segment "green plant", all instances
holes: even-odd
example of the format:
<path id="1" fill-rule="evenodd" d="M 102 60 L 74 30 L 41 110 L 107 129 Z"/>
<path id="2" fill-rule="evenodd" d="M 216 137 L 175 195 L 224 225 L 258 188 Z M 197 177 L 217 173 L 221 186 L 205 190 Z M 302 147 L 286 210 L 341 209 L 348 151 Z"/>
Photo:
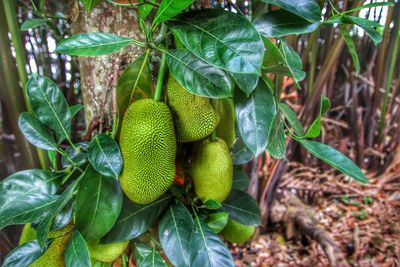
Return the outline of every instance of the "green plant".
<path id="1" fill-rule="evenodd" d="M 165 170 L 158 170 L 156 164 L 166 159 L 156 156 L 156 162 L 142 160 L 130 163 L 129 155 L 121 155 L 120 148 L 114 138 L 129 106 L 138 104 L 133 95 L 138 91 L 151 100 L 139 100 L 166 106 L 161 102 L 167 70 L 188 93 L 211 99 L 233 98 L 236 116 L 236 139 L 231 150 L 233 163 L 240 166 L 266 151 L 275 159 L 285 158 L 287 138 L 292 138 L 312 154 L 331 165 L 341 172 L 363 183 L 369 182 L 364 174 L 350 159 L 331 147 L 310 139 L 320 136 L 322 115 L 329 109 L 330 101 L 322 96 L 319 115 L 306 131 L 293 110 L 280 100 L 275 83 L 267 74 L 292 76 L 298 87 L 305 76 L 300 57 L 283 37 L 290 35 L 312 32 L 323 24 L 338 24 L 351 54 L 357 71 L 359 64 L 346 24 L 355 24 L 363 28 L 377 44 L 381 37 L 375 30 L 377 24 L 348 14 L 356 10 L 335 13 L 328 19 L 321 22 L 321 9 L 314 0 L 262 0 L 280 8 L 251 20 L 241 15 L 218 9 L 184 12 L 194 0 L 164 0 L 159 1 L 138 1 L 134 3 L 117 5 L 138 7 L 139 20 L 146 42 L 107 33 L 96 32 L 73 35 L 59 42 L 56 52 L 74 56 L 98 56 L 110 54 L 130 45 L 145 47 L 145 52 L 130 65 L 120 79 L 128 83 L 118 83 L 116 95 L 118 114 L 114 119 L 113 128 L 92 138 L 89 143 L 74 143 L 71 137 L 71 119 L 83 106 L 69 106 L 56 84 L 47 78 L 34 73 L 27 82 L 26 95 L 33 112 L 20 114 L 19 126 L 28 141 L 39 148 L 47 151 L 53 166 L 52 170 L 33 169 L 15 173 L 0 183 L 0 228 L 14 224 L 34 223 L 38 239 L 20 245 L 5 258 L 3 266 L 28 266 L 51 249 L 49 232 L 63 228 L 73 220 L 74 228 L 63 253 L 65 265 L 71 266 L 80 261 L 90 267 L 90 257 L 87 242 L 112 243 L 131 240 L 144 236 L 151 240 L 146 244 L 135 242 L 135 261 L 140 266 L 167 266 L 158 251 L 162 249 L 174 266 L 233 266 L 233 259 L 224 243 L 216 233 L 221 231 L 230 219 L 248 227 L 255 227 L 261 223 L 261 213 L 256 201 L 245 192 L 246 178 L 238 166 L 228 166 L 227 170 L 233 170 L 233 182 L 226 184 L 227 197 L 220 203 L 214 199 L 205 198 L 203 203 L 198 199 L 189 177 L 184 177 L 184 182 L 173 185 L 172 189 L 156 199 L 140 204 L 124 198 L 118 178 L 122 169 L 141 168 L 143 178 L 157 169 L 160 179 L 164 179 Z M 151 151 L 139 145 L 140 138 L 131 141 L 122 128 L 121 149 L 130 146 L 137 159 L 144 154 L 153 159 L 154 146 Z M 25 28 L 51 23 L 52 18 L 39 7 L 34 7 L 37 18 L 23 23 Z M 151 52 L 160 53 L 161 59 L 154 95 L 149 58 Z M 171 130 L 165 133 L 159 129 L 152 138 L 168 137 L 168 153 L 175 153 Z M 138 120 L 136 128 L 144 117 L 160 122 L 160 114 L 154 113 L 132 118 Z M 88 11 L 101 1 L 82 0 Z M 145 193 L 151 193 L 151 184 L 141 180 Z M 178 159 L 186 168 L 189 164 L 189 156 Z M 219 142 L 214 131 L 206 142 Z M 146 143 L 165 144 L 159 140 L 149 138 Z M 155 13 L 153 21 L 145 21 L 150 11 Z M 182 149 L 186 153 L 197 149 L 196 144 L 191 144 L 190 149 Z M 170 32 L 180 44 L 174 47 Z M 156 126 L 152 124 L 145 132 L 150 133 Z M 393 3 L 375 3 L 361 8 L 373 5 L 389 5 Z M 158 237 L 153 236 L 158 229 Z M 123 145 L 124 137 L 128 142 Z"/>

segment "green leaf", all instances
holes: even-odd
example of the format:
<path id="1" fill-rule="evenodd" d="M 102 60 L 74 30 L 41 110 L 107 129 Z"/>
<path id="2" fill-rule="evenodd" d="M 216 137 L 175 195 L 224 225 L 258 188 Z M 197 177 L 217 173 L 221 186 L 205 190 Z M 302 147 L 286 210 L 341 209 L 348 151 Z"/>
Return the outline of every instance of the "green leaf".
<path id="1" fill-rule="evenodd" d="M 283 126 L 283 121 L 280 117 L 280 113 L 277 113 L 274 118 L 273 122 L 270 129 L 269 136 L 269 140 L 268 144 L 267 149 L 271 156 L 275 159 L 284 159 L 286 155 L 286 138 Z"/>
<path id="2" fill-rule="evenodd" d="M 108 243 L 121 241 L 126 240 L 130 240 L 137 237 L 141 235 L 146 231 L 153 225 L 164 210 L 166 209 L 173 197 L 172 195 L 164 195 L 153 203 L 146 205 L 142 205 L 131 202 L 128 198 L 124 198 L 123 205 L 121 212 L 114 226 L 108 234 L 103 238 L 102 242 Z"/>
<path id="3" fill-rule="evenodd" d="M 285 64 L 285 60 L 283 55 L 279 48 L 276 45 L 276 44 L 266 37 L 262 37 L 266 51 L 264 55 L 262 67 L 264 69 L 279 66 L 281 66 Z"/>
<path id="4" fill-rule="evenodd" d="M 187 50 L 171 50 L 167 51 L 167 63 L 171 73 L 181 86 L 193 94 L 205 97 L 214 98 L 223 98 L 232 96 L 232 84 L 227 74 L 223 71 L 206 63 L 198 58 Z"/>
<path id="5" fill-rule="evenodd" d="M 92 32 L 90 33 L 86 33 L 74 35 L 63 40 L 57 45 L 56 52 L 69 55 L 76 56 L 97 56 L 110 54 L 115 52 L 119 50 L 132 43 L 133 41 L 132 39 L 127 37 L 119 36 L 113 34 L 96 32 Z"/>
<path id="6" fill-rule="evenodd" d="M 138 266 L 139 267 L 141 266 L 141 262 L 142 262 L 144 258 L 152 253 L 153 249 L 146 244 L 140 241 L 135 241 L 134 246 L 134 254 L 135 260 Z"/>
<path id="7" fill-rule="evenodd" d="M 26 112 L 20 113 L 18 124 L 19 128 L 29 142 L 39 148 L 46 150 L 50 150 L 55 151 L 57 150 L 57 146 L 56 142 L 54 138 L 44 124 L 38 120 L 35 116 Z"/>
<path id="8" fill-rule="evenodd" d="M 69 240 L 65 249 L 64 256 L 65 265 L 69 267 L 91 266 L 91 264 L 89 252 L 86 242 L 82 235 L 77 231 L 75 230 L 72 235 L 71 239 Z"/>
<path id="9" fill-rule="evenodd" d="M 234 166 L 232 188 L 240 190 L 246 190 L 248 186 L 249 182 L 249 179 L 247 175 L 244 171 L 242 167 L 243 166 Z"/>
<path id="10" fill-rule="evenodd" d="M 228 221 L 229 213 L 225 212 L 216 212 L 218 213 L 213 213 L 209 215 L 205 221 L 205 222 L 210 229 L 216 234 L 222 231 L 225 227 Z"/>
<path id="11" fill-rule="evenodd" d="M 369 183 L 368 179 L 356 164 L 355 164 L 347 157 L 341 153 L 337 150 L 327 145 L 314 141 L 303 139 L 296 139 L 299 143 L 303 145 L 309 152 L 318 158 L 327 163 L 344 174 L 355 179 L 356 180 L 362 183 Z"/>
<path id="12" fill-rule="evenodd" d="M 298 118 L 296 113 L 291 109 L 291 107 L 284 103 L 279 103 L 279 107 L 281 111 L 282 111 L 290 125 L 293 127 L 295 134 L 299 137 L 303 137 L 305 134 L 305 132 L 301 123 Z"/>
<path id="13" fill-rule="evenodd" d="M 254 26 L 258 31 L 261 34 L 268 37 L 281 37 L 293 34 L 302 34 L 312 32 L 317 29 L 320 24 L 319 20 L 315 22 L 310 22 L 301 17 L 298 16 L 284 10 L 277 10 L 268 13 L 258 18 L 253 22 Z"/>
<path id="14" fill-rule="evenodd" d="M 146 18 L 151 12 L 154 6 L 151 4 L 142 4 L 137 7 L 139 16 L 141 19 L 145 20 Z M 149 1 L 154 3 L 157 1 L 155 0 L 151 0 Z M 139 3 L 143 3 L 144 2 L 143 0 L 139 0 Z"/>
<path id="15" fill-rule="evenodd" d="M 221 210 L 229 213 L 229 218 L 237 221 L 245 225 L 249 225 L 256 226 L 261 224 L 261 214 L 260 209 L 255 199 L 245 192 L 239 190 L 233 189 L 228 197 L 222 204 Z"/>
<path id="16" fill-rule="evenodd" d="M 259 34 L 250 22 L 246 18 L 234 13 L 218 9 L 210 9 L 206 10 L 200 10 L 188 12 L 170 20 L 169 24 L 187 49 L 206 62 L 217 67 L 236 73 L 248 73 L 261 74 L 262 56 L 264 52 L 264 48 L 263 43 Z"/>
<path id="17" fill-rule="evenodd" d="M 108 176 L 104 176 L 93 169 L 90 165 L 87 169 L 79 187 L 76 199 L 75 212 L 75 223 L 77 228 L 87 240 L 98 240 L 111 230 L 119 215 L 122 207 L 123 195 L 118 181 Z"/>
<path id="18" fill-rule="evenodd" d="M 162 0 L 162 1 L 153 20 L 153 24 L 155 25 L 165 21 L 177 15 L 182 11 L 189 7 L 194 1 L 195 0 Z"/>
<path id="19" fill-rule="evenodd" d="M 264 81 L 261 78 L 256 88 L 248 98 L 247 98 L 245 94 L 238 90 L 235 91 L 234 101 L 240 135 L 243 141 L 253 154 L 257 156 L 265 151 L 268 141 L 268 135 L 271 124 L 276 111 L 275 99 Z"/>
<path id="20" fill-rule="evenodd" d="M 150 51 L 148 50 L 129 65 L 119 78 L 117 84 L 116 95 L 119 115 L 121 123 L 126 109 L 127 109 L 132 102 L 145 98 L 153 98 L 154 88 L 151 76 L 151 72 L 149 66 L 149 61 Z"/>
<path id="21" fill-rule="evenodd" d="M 211 199 L 207 200 L 204 204 L 204 205 L 207 209 L 214 210 L 218 209 L 222 206 L 221 205 L 218 201 Z"/>
<path id="22" fill-rule="evenodd" d="M 190 213 L 187 209 L 182 203 L 178 202 L 170 206 L 160 221 L 158 226 L 159 238 L 163 249 L 165 253 L 174 266 L 189 266 L 189 246 L 190 238 L 193 226 L 193 221 L 192 217 Z"/>
<path id="23" fill-rule="evenodd" d="M 249 162 L 254 158 L 254 154 L 249 150 L 243 141 L 242 137 L 237 137 L 236 141 L 235 142 L 232 146 L 231 148 L 231 152 L 234 164 L 237 165 L 241 165 L 245 164 Z M 235 132 L 238 133 L 238 130 Z"/>
<path id="24" fill-rule="evenodd" d="M 38 119 L 49 127 L 57 132 L 61 136 L 65 138 L 69 137 L 71 130 L 71 114 L 70 109 L 66 100 L 62 93 L 56 84 L 48 78 L 46 77 L 33 74 L 27 83 L 26 92 L 33 111 Z"/>
<path id="25" fill-rule="evenodd" d="M 68 225 L 73 219 L 73 200 L 70 200 L 67 204 L 61 211 L 54 219 L 53 223 L 50 229 L 50 231 L 55 231 L 60 229 Z"/>
<path id="26" fill-rule="evenodd" d="M 85 107 L 81 104 L 78 104 L 74 105 L 70 107 L 71 117 L 73 117 L 79 113 L 79 111 L 80 111 Z"/>
<path id="27" fill-rule="evenodd" d="M 42 255 L 42 251 L 36 239 L 32 241 L 28 242 L 21 245 L 17 247 L 13 250 L 5 257 L 1 266 L 4 267 L 27 266 L 30 266 L 31 262 L 32 263 Z"/>
<path id="28" fill-rule="evenodd" d="M 74 145 L 79 149 L 77 150 L 76 151 L 73 147 L 69 146 L 65 149 L 69 157 L 72 161 L 78 165 L 81 165 L 86 162 L 87 157 L 87 153 L 86 152 L 89 146 L 89 142 L 81 142 Z M 61 159 L 62 166 L 65 168 L 72 166 L 72 164 L 66 157 L 62 156 Z"/>
<path id="29" fill-rule="evenodd" d="M 0 184 L 0 229 L 6 226 L 14 224 L 21 224 L 35 222 L 43 218 L 46 212 L 58 198 L 55 194 L 59 185 L 59 179 L 52 173 L 48 171 L 34 169 L 17 172 L 3 180 Z"/>
<path id="30" fill-rule="evenodd" d="M 340 32 L 342 33 L 344 40 L 346 43 L 347 49 L 348 49 L 351 56 L 351 58 L 353 61 L 354 66 L 356 70 L 356 73 L 360 73 L 360 62 L 358 59 L 357 50 L 356 52 L 356 47 L 352 38 L 351 38 L 349 30 L 342 24 L 340 25 L 339 26 Z"/>
<path id="31" fill-rule="evenodd" d="M 307 131 L 305 137 L 308 138 L 314 138 L 319 136 L 321 131 L 321 123 L 322 117 L 329 109 L 331 104 L 328 98 L 324 96 L 321 96 L 321 100 L 320 107 L 319 115 L 317 117 L 310 126 Z"/>
<path id="32" fill-rule="evenodd" d="M 24 21 L 21 25 L 20 30 L 23 31 L 45 25 L 46 24 L 48 20 L 47 19 L 33 18 L 34 19 L 29 19 Z"/>
<path id="33" fill-rule="evenodd" d="M 376 46 L 377 45 L 382 41 L 382 35 L 373 28 L 368 20 L 356 17 L 350 16 L 344 16 L 344 18 L 349 20 L 366 31 L 366 32 L 372 40 Z"/>
<path id="34" fill-rule="evenodd" d="M 321 19 L 322 13 L 321 15 L 321 10 L 318 4 L 315 0 L 295 0 L 297 1 L 289 0 L 260 0 L 262 1 L 269 4 L 281 7 L 281 8 L 305 19 L 311 22 L 319 22 Z"/>
<path id="35" fill-rule="evenodd" d="M 368 8 L 370 8 L 382 6 L 392 6 L 395 4 L 392 2 L 374 2 L 376 3 L 371 3 L 354 8 L 343 12 L 344 13 L 352 13 L 356 11 Z"/>
<path id="36" fill-rule="evenodd" d="M 81 176 L 77 178 L 74 182 L 70 184 L 64 192 L 59 196 L 57 200 L 52 203 L 45 218 L 38 224 L 37 229 L 37 238 L 39 245 L 43 248 L 45 245 L 47 239 L 48 233 L 55 218 L 61 211 L 69 202 L 71 200 L 76 187 L 84 175 L 83 173 Z"/>
<path id="37" fill-rule="evenodd" d="M 157 249 L 153 248 L 150 254 L 145 257 L 144 258 L 141 262 L 139 266 L 140 267 L 168 267 L 164 260 L 156 250 Z"/>
<path id="38" fill-rule="evenodd" d="M 231 255 L 228 249 L 221 240 L 205 223 L 201 221 L 197 215 L 195 217 L 195 224 L 191 234 L 189 249 L 190 253 L 189 257 L 190 259 L 190 266 L 214 267 L 218 267 L 222 266 L 227 267 L 234 267 L 234 263 Z"/>
<path id="39" fill-rule="evenodd" d="M 123 165 L 123 161 L 120 149 L 116 141 L 109 136 L 105 134 L 98 134 L 92 139 L 89 145 L 88 154 L 89 161 L 92 165 L 96 171 L 105 176 L 110 176 L 118 179 L 119 173 L 121 172 Z"/>
<path id="40" fill-rule="evenodd" d="M 259 79 L 260 78 L 258 74 L 249 74 L 235 73 L 231 73 L 231 75 L 234 79 L 236 83 L 240 90 L 241 90 L 248 96 L 254 91 L 258 83 Z"/>
<path id="41" fill-rule="evenodd" d="M 294 79 L 297 83 L 301 81 L 305 78 L 306 74 L 302 69 L 302 63 L 301 58 L 297 52 L 284 41 L 282 41 L 282 50 L 285 60 L 286 65 L 289 69 Z"/>
<path id="42" fill-rule="evenodd" d="M 81 0 L 82 3 L 84 7 L 87 11 L 90 11 L 96 6 L 100 3 L 100 0 Z M 85 15 L 88 16 L 89 16 L 89 14 Z"/>

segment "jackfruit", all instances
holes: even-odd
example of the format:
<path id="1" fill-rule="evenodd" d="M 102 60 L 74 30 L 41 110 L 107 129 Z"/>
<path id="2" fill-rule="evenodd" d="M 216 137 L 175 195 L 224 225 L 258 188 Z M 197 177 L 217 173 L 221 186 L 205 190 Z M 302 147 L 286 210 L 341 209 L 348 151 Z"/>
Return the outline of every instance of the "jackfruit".
<path id="1" fill-rule="evenodd" d="M 164 103 L 149 99 L 144 99 L 135 102 L 128 108 L 124 116 L 121 129 L 120 142 L 120 146 L 124 162 L 124 167 L 119 178 L 121 187 L 126 195 L 134 202 L 141 204 L 147 204 L 153 202 L 165 193 L 173 183 L 175 172 L 176 141 L 172 116 L 168 106 Z"/>
<path id="2" fill-rule="evenodd" d="M 232 220 L 228 220 L 227 224 L 221 233 L 223 235 L 224 239 L 232 243 L 236 243 L 240 244 L 245 242 L 249 240 L 253 235 L 255 231 L 255 227 L 253 226 L 244 225 L 236 221 Z"/>
<path id="3" fill-rule="evenodd" d="M 98 261 L 105 262 L 112 262 L 116 260 L 125 250 L 129 244 L 129 239 L 128 241 L 124 241 L 120 242 L 104 244 L 98 244 L 92 241 L 88 241 L 87 243 L 90 255 L 90 257 Z"/>
<path id="4" fill-rule="evenodd" d="M 174 77 L 170 75 L 167 86 L 167 96 L 168 104 L 171 109 L 175 124 L 176 136 L 178 142 L 190 142 L 202 139 L 211 134 L 216 127 L 219 121 L 219 119 L 211 104 L 210 100 L 208 98 L 195 95 L 190 93 L 177 82 Z"/>
<path id="5" fill-rule="evenodd" d="M 232 146 L 235 141 L 235 127 L 236 115 L 233 103 L 233 100 L 229 98 L 223 98 L 225 99 L 221 99 L 217 100 L 219 105 L 219 109 L 217 109 L 217 113 L 219 114 L 220 120 L 220 121 L 216 129 L 216 133 L 218 137 L 222 138 L 226 143 L 229 148 Z"/>
<path id="6" fill-rule="evenodd" d="M 36 230 L 30 225 L 32 224 L 25 224 L 25 225 L 21 233 L 20 239 L 19 241 L 19 245 L 29 242 L 36 239 Z"/>
<path id="7" fill-rule="evenodd" d="M 51 267 L 65 267 L 64 258 L 64 251 L 67 244 L 72 234 L 72 224 L 59 230 L 49 233 L 49 237 L 52 236 L 51 238 L 55 238 L 50 245 L 46 252 L 40 257 L 29 266 L 31 267 L 44 267 L 42 266 Z"/>
<path id="8" fill-rule="evenodd" d="M 205 140 L 198 146 L 197 151 L 190 163 L 189 168 L 190 173 L 193 180 L 194 189 L 199 198 L 204 202 L 210 199 L 216 200 L 220 203 L 224 201 L 229 194 L 232 188 L 233 170 L 233 162 L 228 148 L 223 139 L 217 138 L 216 142 L 208 139 Z"/>

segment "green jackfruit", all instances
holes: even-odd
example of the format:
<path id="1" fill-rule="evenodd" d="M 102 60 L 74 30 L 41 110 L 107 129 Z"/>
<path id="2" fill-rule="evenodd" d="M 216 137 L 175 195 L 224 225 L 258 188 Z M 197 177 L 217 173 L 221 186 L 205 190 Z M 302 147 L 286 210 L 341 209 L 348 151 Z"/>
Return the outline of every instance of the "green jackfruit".
<path id="1" fill-rule="evenodd" d="M 168 106 L 164 103 L 149 99 L 144 99 L 133 103 L 127 110 L 124 116 L 121 129 L 120 142 L 120 146 L 124 162 L 124 168 L 119 178 L 121 187 L 126 195 L 134 202 L 141 204 L 147 204 L 153 202 L 165 193 L 173 183 L 175 172 L 176 141 L 172 116 Z"/>
<path id="2" fill-rule="evenodd" d="M 225 98 L 223 99 L 219 99 L 218 101 L 219 107 L 219 109 L 217 109 L 217 113 L 219 113 L 220 119 L 220 121 L 216 129 L 216 132 L 217 136 L 223 139 L 229 147 L 231 147 L 235 141 L 235 127 L 236 115 L 233 103 L 233 100 L 229 98 Z"/>
<path id="3" fill-rule="evenodd" d="M 197 151 L 190 163 L 189 169 L 194 185 L 194 189 L 199 198 L 204 202 L 210 199 L 216 200 L 220 203 L 224 201 L 231 191 L 233 175 L 233 162 L 228 148 L 223 139 L 217 138 L 216 142 L 208 139 L 204 140 L 198 147 Z"/>
<path id="4" fill-rule="evenodd" d="M 195 95 L 190 93 L 185 89 L 170 75 L 167 86 L 167 92 L 168 104 L 171 109 L 175 124 L 176 136 L 178 142 L 190 142 L 202 139 L 211 134 L 216 127 L 219 121 L 219 119 L 211 104 L 210 100 L 208 98 Z"/>
<path id="5" fill-rule="evenodd" d="M 249 240 L 253 235 L 255 231 L 255 227 L 253 226 L 247 226 L 233 220 L 228 220 L 227 224 L 221 233 L 223 235 L 224 239 L 232 243 L 239 243 L 237 244 L 243 243 Z"/>
<path id="6" fill-rule="evenodd" d="M 25 224 L 25 225 L 21 233 L 20 239 L 19 241 L 19 245 L 29 242 L 36 239 L 36 231 L 32 226 L 31 228 L 31 224 Z"/>
<path id="7" fill-rule="evenodd" d="M 97 244 L 94 242 L 90 241 L 87 243 L 90 255 L 90 257 L 98 261 L 105 262 L 112 262 L 116 260 L 125 250 L 129 244 L 129 239 L 128 241 L 124 241 L 120 242 L 105 244 Z"/>
<path id="8" fill-rule="evenodd" d="M 61 229 L 50 233 L 49 232 L 49 237 L 56 239 L 54 239 L 45 253 L 30 265 L 30 267 L 44 267 L 42 266 L 51 267 L 65 267 L 64 258 L 64 251 L 67 244 L 72 234 L 72 224 L 71 224 Z"/>

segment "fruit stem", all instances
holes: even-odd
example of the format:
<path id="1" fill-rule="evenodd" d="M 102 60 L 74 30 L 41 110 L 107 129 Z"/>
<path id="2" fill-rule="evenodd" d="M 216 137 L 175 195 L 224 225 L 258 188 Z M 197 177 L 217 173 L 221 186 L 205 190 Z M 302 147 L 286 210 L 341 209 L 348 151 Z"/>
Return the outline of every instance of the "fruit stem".
<path id="1" fill-rule="evenodd" d="M 213 142 L 217 141 L 217 135 L 215 130 L 214 130 L 211 135 L 211 141 Z"/>
<path id="2" fill-rule="evenodd" d="M 160 67 L 157 79 L 156 89 L 154 97 L 154 100 L 159 101 L 161 97 L 163 87 L 166 68 L 166 54 L 165 50 L 163 50 L 161 60 Z"/>

